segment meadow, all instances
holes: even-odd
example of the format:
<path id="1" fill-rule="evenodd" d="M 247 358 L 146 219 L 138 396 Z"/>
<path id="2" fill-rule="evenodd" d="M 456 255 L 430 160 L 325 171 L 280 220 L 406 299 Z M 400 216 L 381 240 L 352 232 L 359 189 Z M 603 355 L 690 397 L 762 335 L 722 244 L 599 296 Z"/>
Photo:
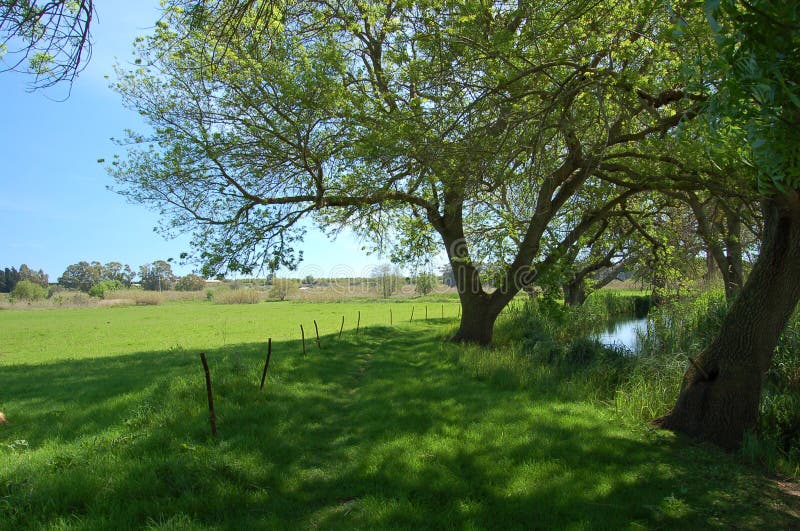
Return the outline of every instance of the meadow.
<path id="1" fill-rule="evenodd" d="M 450 528 L 558 529 L 730 527 L 785 529 L 798 524 L 797 500 L 777 483 L 733 455 L 656 430 L 577 390 L 579 381 L 554 382 L 550 373 L 530 373 L 523 384 L 499 371 L 480 371 L 476 359 L 494 354 L 445 342 L 456 324 L 457 304 L 452 301 L 310 303 L 280 302 L 221 306 L 204 301 L 176 301 L 157 306 L 108 307 L 0 312 L 0 407 L 10 422 L 0 427 L 0 529 L 233 529 L 252 528 L 401 529 Z M 211 437 L 200 351 L 209 357 L 219 433 Z M 274 350 L 264 391 L 258 390 L 269 336 Z M 316 348 L 313 319 L 320 326 L 322 349 Z M 305 328 L 307 355 L 302 354 L 299 324 Z M 346 325 L 339 339 L 342 315 Z"/>

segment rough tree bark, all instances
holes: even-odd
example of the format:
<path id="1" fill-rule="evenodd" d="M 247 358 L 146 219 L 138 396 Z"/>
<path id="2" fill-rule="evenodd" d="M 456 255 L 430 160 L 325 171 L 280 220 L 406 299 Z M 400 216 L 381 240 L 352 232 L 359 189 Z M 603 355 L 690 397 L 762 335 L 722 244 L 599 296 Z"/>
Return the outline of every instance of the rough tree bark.
<path id="1" fill-rule="evenodd" d="M 459 329 L 450 341 L 461 343 L 474 343 L 482 345 L 489 345 L 492 341 L 495 321 L 503 308 L 492 296 L 484 291 L 480 277 L 480 272 L 470 259 L 460 226 L 455 229 L 443 234 L 461 303 L 462 311 Z"/>
<path id="2" fill-rule="evenodd" d="M 733 449 L 741 445 L 744 433 L 756 426 L 763 377 L 770 366 L 779 337 L 800 299 L 800 195 L 795 192 L 764 201 L 765 221 L 761 252 L 749 277 L 731 307 L 715 340 L 690 365 L 684 377 L 676 404 L 668 414 L 654 422 L 658 426 L 712 442 L 724 448 Z"/>
<path id="3" fill-rule="evenodd" d="M 585 277 L 580 277 L 578 278 L 574 278 L 569 282 L 562 285 L 562 288 L 564 296 L 564 304 L 568 306 L 577 307 L 583 304 L 586 300 L 585 283 Z"/>

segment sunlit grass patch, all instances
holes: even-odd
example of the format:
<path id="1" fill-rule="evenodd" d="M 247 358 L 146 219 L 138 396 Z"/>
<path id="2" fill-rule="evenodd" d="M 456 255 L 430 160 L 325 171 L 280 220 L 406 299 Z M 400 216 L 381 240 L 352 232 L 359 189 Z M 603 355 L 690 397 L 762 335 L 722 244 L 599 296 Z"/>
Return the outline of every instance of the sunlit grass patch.
<path id="1" fill-rule="evenodd" d="M 434 320 L 388 326 L 381 305 L 363 306 L 360 334 L 348 325 L 340 341 L 336 322 L 351 306 L 264 303 L 245 307 L 184 303 L 159 306 L 105 309 L 103 317 L 118 325 L 125 321 L 114 312 L 130 312 L 140 327 L 119 327 L 115 334 L 93 336 L 98 347 L 131 349 L 139 330 L 172 330 L 180 340 L 103 356 L 81 356 L 81 346 L 67 343 L 60 358 L 52 340 L 39 336 L 0 371 L 0 407 L 12 421 L 0 430 L 0 527 L 21 528 L 356 528 L 601 528 L 714 526 L 785 527 L 792 517 L 767 480 L 716 450 L 686 445 L 673 438 L 621 420 L 614 410 L 585 399 L 549 372 L 524 372 L 524 359 L 502 348 L 490 364 L 494 351 L 445 343 L 444 339 L 455 321 Z M 219 434 L 216 439 L 210 435 L 204 378 L 197 354 L 203 349 L 211 367 Z M 312 345 L 303 357 L 296 327 L 313 319 L 323 324 L 322 351 Z M 266 353 L 259 326 L 273 330 L 273 355 L 264 392 L 257 389 Z M 204 318 L 227 319 L 227 339 L 202 331 Z M 63 316 L 48 322 L 63 334 L 75 322 Z M 275 308 L 266 324 L 261 309 Z M 191 332 L 202 336 L 197 345 L 190 342 Z"/>

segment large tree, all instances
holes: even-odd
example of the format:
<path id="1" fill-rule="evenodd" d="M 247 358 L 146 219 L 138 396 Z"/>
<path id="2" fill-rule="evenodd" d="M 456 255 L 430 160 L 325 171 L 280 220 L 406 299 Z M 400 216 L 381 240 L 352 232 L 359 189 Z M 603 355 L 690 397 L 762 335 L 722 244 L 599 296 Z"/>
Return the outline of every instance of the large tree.
<path id="1" fill-rule="evenodd" d="M 69 289 L 76 289 L 87 292 L 95 285 L 103 280 L 103 267 L 101 263 L 96 261 L 88 262 L 82 261 L 76 264 L 69 265 L 58 279 L 58 284 Z"/>
<path id="2" fill-rule="evenodd" d="M 756 427 L 763 375 L 770 367 L 777 342 L 800 297 L 800 52 L 800 12 L 794 2 L 766 0 L 722 0 L 706 2 L 710 21 L 717 34 L 717 60 L 710 65 L 709 76 L 700 83 L 713 86 L 707 113 L 716 128 L 727 133 L 738 134 L 750 149 L 750 160 L 759 173 L 755 183 L 763 199 L 764 226 L 760 253 L 747 280 L 731 306 L 718 335 L 708 348 L 694 358 L 685 375 L 675 407 L 656 424 L 731 448 L 740 446 L 745 431 Z"/>
<path id="3" fill-rule="evenodd" d="M 140 266 L 140 282 L 143 289 L 153 291 L 171 290 L 175 285 L 177 279 L 173 272 L 169 263 L 162 260 L 158 260 L 151 263 Z"/>
<path id="4" fill-rule="evenodd" d="M 391 2 L 289 3 L 267 25 L 270 36 L 227 38 L 221 54 L 214 28 L 198 17 L 188 27 L 184 15 L 168 11 L 153 35 L 140 42 L 141 67 L 121 73 L 117 86 L 127 104 L 142 114 L 154 126 L 151 134 L 132 136 L 127 158 L 114 160 L 112 170 L 123 194 L 161 210 L 171 230 L 192 230 L 207 275 L 224 267 L 247 272 L 260 265 L 296 264 L 295 243 L 302 235 L 298 222 L 310 214 L 323 223 L 348 224 L 366 236 L 390 236 L 408 251 L 445 247 L 464 309 L 456 340 L 490 343 L 495 319 L 520 289 L 541 274 L 578 239 L 619 210 L 642 186 L 621 186 L 598 177 L 597 171 L 611 155 L 619 162 L 635 154 L 635 146 L 674 127 L 694 113 L 695 105 L 677 84 L 677 50 L 657 38 L 671 23 L 660 3 L 602 3 L 584 1 L 542 5 L 437 1 L 417 3 Z M 479 263 L 501 264 L 492 294 L 485 291 Z M 244 16 L 240 22 L 247 29 L 254 17 Z"/>

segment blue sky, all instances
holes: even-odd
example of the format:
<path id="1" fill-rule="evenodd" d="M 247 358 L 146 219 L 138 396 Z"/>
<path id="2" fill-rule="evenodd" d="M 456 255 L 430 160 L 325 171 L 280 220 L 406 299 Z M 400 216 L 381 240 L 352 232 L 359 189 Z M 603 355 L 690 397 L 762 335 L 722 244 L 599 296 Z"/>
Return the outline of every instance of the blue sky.
<path id="1" fill-rule="evenodd" d="M 134 37 L 148 32 L 158 16 L 157 1 L 98 0 L 98 16 L 92 28 L 94 46 L 91 61 L 72 86 L 71 96 L 62 102 L 68 88 L 63 86 L 31 93 L 26 90 L 31 78 L 15 73 L 0 73 L 0 97 L 3 103 L 3 118 L 0 132 L 0 224 L 3 228 L 0 244 L 0 267 L 18 267 L 22 262 L 48 273 L 53 283 L 67 266 L 82 260 L 117 261 L 129 264 L 134 268 L 153 260 L 175 258 L 188 248 L 188 237 L 168 240 L 153 232 L 158 217 L 142 206 L 127 203 L 125 199 L 105 189 L 112 181 L 98 160 L 121 152 L 109 139 L 122 137 L 123 129 L 145 130 L 145 126 L 137 114 L 122 107 L 119 96 L 108 88 L 116 59 L 123 63 L 129 57 Z M 348 234 L 340 235 L 333 244 L 319 231 L 311 230 L 303 247 L 305 259 L 295 276 L 366 276 L 373 265 L 386 260 L 363 253 L 361 244 Z M 177 274 L 190 273 L 193 267 L 175 265 L 174 269 Z"/>

